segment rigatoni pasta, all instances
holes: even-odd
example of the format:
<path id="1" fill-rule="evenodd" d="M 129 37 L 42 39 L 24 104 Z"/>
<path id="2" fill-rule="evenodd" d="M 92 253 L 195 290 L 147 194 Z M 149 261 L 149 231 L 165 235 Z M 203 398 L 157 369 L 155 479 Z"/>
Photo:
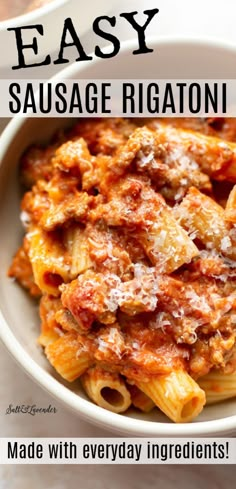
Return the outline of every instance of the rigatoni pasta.
<path id="1" fill-rule="evenodd" d="M 139 382 L 138 387 L 153 400 L 156 405 L 172 420 L 177 423 L 190 421 L 196 417 L 201 412 L 206 400 L 205 393 L 192 378 L 185 371 L 179 370 L 166 375 L 162 375 L 152 379 L 148 382 Z"/>
<path id="2" fill-rule="evenodd" d="M 32 296 L 40 299 L 41 332 L 38 340 L 55 371 L 69 383 L 80 379 L 87 396 L 102 408 L 121 414 L 131 406 L 147 413 L 156 407 L 176 423 L 189 422 L 198 416 L 206 403 L 216 402 L 236 395 L 236 232 L 235 228 L 236 192 L 236 120 L 214 124 L 214 120 L 172 120 L 167 123 L 154 119 L 143 122 L 117 119 L 79 121 L 58 143 L 44 148 L 29 149 L 21 160 L 21 176 L 27 190 L 22 200 L 21 215 L 26 231 L 23 244 L 17 252 L 9 269 L 9 276 L 15 278 Z M 224 199 L 219 192 L 219 181 L 224 187 Z"/>
<path id="3" fill-rule="evenodd" d="M 92 362 L 90 356 L 89 352 L 84 348 L 83 340 L 77 335 L 73 333 L 66 333 L 54 342 L 48 344 L 45 349 L 45 353 L 47 357 L 50 362 L 61 376 L 68 381 L 71 382 L 79 377 L 88 369 Z"/>
<path id="4" fill-rule="evenodd" d="M 78 226 L 74 226 L 68 228 L 65 232 L 65 236 L 66 248 L 69 252 L 71 256 L 71 260 L 70 275 L 71 279 L 78 277 L 80 273 L 84 272 L 92 266 L 92 262 L 90 258 L 88 247 L 87 239 L 85 231 L 82 227 Z"/>
<path id="5" fill-rule="evenodd" d="M 199 379 L 198 383 L 201 388 L 205 391 L 206 397 L 206 404 L 212 404 L 232 398 L 236 396 L 236 373 L 229 374 L 225 374 L 215 371 L 211 371 L 210 373 L 203 377 Z"/>
<path id="6" fill-rule="evenodd" d="M 38 227 L 32 227 L 27 235 L 29 244 L 28 256 L 32 265 L 33 273 L 35 282 L 41 291 L 50 294 L 55 295 L 59 295 L 58 286 L 62 283 L 69 281 L 69 268 L 65 251 L 63 244 L 59 242 L 57 238 L 47 233 Z"/>
<path id="7" fill-rule="evenodd" d="M 121 413 L 126 411 L 131 406 L 131 399 L 130 394 L 126 386 L 124 381 L 119 375 L 102 369 L 98 367 L 93 367 L 95 368 L 88 369 L 85 374 L 81 378 L 82 384 L 89 397 L 98 405 L 106 409 L 116 413 Z"/>
<path id="8" fill-rule="evenodd" d="M 191 187 L 179 206 L 175 211 L 175 216 L 187 231 L 194 233 L 195 237 L 199 239 L 204 244 L 207 249 L 214 249 L 227 256 L 234 258 L 236 257 L 235 237 L 230 232 L 232 228 L 226 221 L 226 211 L 216 202 L 211 198 L 205 195 L 195 188 Z"/>

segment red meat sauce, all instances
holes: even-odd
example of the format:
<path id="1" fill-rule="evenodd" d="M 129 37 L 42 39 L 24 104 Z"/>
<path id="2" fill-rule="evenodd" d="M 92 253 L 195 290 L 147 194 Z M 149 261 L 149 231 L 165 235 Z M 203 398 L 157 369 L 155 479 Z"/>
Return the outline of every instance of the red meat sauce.
<path id="1" fill-rule="evenodd" d="M 160 253 L 148 251 L 156 223 L 180 203 L 190 188 L 195 187 L 224 206 L 235 180 L 212 166 L 205 166 L 214 158 L 227 163 L 232 160 L 232 148 L 215 147 L 216 138 L 236 142 L 236 121 L 232 119 L 172 119 L 164 123 L 173 130 L 190 129 L 188 146 L 185 139 L 180 139 L 177 155 L 174 144 L 157 140 L 156 131 L 161 122 L 157 120 L 137 120 L 107 119 L 80 122 L 69 133 L 61 134 L 46 148 L 34 146 L 22 158 L 21 177 L 28 190 L 23 199 L 22 209 L 27 212 L 31 223 L 41 225 L 46 232 L 53 233 L 58 229 L 63 233 L 68 227 L 79 223 L 86 239 L 90 265 L 77 278 L 59 286 L 58 298 L 43 294 L 40 310 L 43 328 L 54 328 L 62 334 L 75 339 L 90 355 L 93 362 L 138 381 L 181 368 L 185 369 L 196 379 L 214 367 L 228 374 L 236 369 L 235 340 L 236 335 L 235 262 L 222 252 L 205 246 L 200 240 L 192 238 L 193 256 L 175 268 L 173 255 L 167 262 Z M 19 274 L 21 255 L 9 270 L 21 282 Z M 193 137 L 199 139 L 198 157 L 194 160 Z M 49 275 L 47 279 L 60 285 L 60 278 Z M 208 151 L 207 162 L 202 157 L 202 146 Z M 201 135 L 208 136 L 209 140 L 201 139 Z M 32 270 L 29 266 L 29 274 L 32 281 Z"/>

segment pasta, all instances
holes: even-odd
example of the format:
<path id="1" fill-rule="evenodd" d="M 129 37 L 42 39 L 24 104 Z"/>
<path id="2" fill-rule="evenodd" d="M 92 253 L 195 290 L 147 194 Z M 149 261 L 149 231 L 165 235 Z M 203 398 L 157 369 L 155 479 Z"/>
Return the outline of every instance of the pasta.
<path id="1" fill-rule="evenodd" d="M 236 373 L 230 374 L 223 374 L 216 371 L 211 371 L 209 374 L 199 379 L 199 386 L 205 391 L 206 395 L 206 404 L 212 404 L 218 402 L 235 397 L 236 397 Z"/>
<path id="2" fill-rule="evenodd" d="M 236 222 L 236 184 L 232 189 L 229 195 L 226 203 L 225 212 L 225 220 L 235 224 Z"/>
<path id="3" fill-rule="evenodd" d="M 138 120 L 108 119 L 101 120 L 83 120 L 46 147 L 31 147 L 21 158 L 21 177 L 26 189 L 21 205 L 21 216 L 25 229 L 25 237 L 9 268 L 9 276 L 16 279 L 32 296 L 40 301 L 41 332 L 38 341 L 55 371 L 69 383 L 79 379 L 88 397 L 99 406 L 115 413 L 123 413 L 131 406 L 146 413 L 157 407 L 174 423 L 190 422 L 198 416 L 206 404 L 236 396 L 236 218 L 236 119 L 206 119 Z"/>
<path id="4" fill-rule="evenodd" d="M 45 353 L 47 357 L 50 362 L 61 376 L 68 381 L 71 382 L 76 379 L 84 373 L 89 367 L 91 363 L 90 356 L 88 352 L 84 351 L 83 342 L 78 336 L 72 333 L 67 333 L 55 341 L 47 345 L 45 349 Z"/>
<path id="5" fill-rule="evenodd" d="M 216 250 L 235 259 L 236 255 L 235 240 L 233 235 L 230 236 L 230 227 L 226 222 L 224 209 L 211 198 L 203 194 L 195 188 L 191 187 L 179 206 L 175 213 L 175 217 L 177 217 L 180 223 L 190 232 L 194 232 L 196 236 L 207 248 Z"/>
<path id="6" fill-rule="evenodd" d="M 71 256 L 71 261 L 70 276 L 72 279 L 77 277 L 80 273 L 84 272 L 92 266 L 92 262 L 90 258 L 87 241 L 86 235 L 84 230 L 78 226 L 67 229 L 65 234 L 66 246 Z"/>
<path id="7" fill-rule="evenodd" d="M 39 344 L 44 347 L 50 344 L 55 342 L 56 340 L 60 338 L 60 326 L 56 320 L 56 315 L 60 306 L 60 300 L 52 296 L 45 295 L 40 299 L 40 306 L 41 328 L 41 333 L 38 339 Z"/>
<path id="8" fill-rule="evenodd" d="M 28 235 L 29 247 L 28 255 L 32 266 L 35 283 L 41 291 L 54 295 L 58 295 L 58 286 L 69 278 L 69 267 L 66 261 L 65 253 L 62 245 L 56 239 L 45 232 L 38 227 L 34 227 Z"/>
<path id="9" fill-rule="evenodd" d="M 131 397 L 131 399 L 133 406 L 146 413 L 148 413 L 154 409 L 155 408 L 155 404 L 149 396 L 148 396 L 135 385 L 129 385 L 128 383 L 128 387 Z"/>
<path id="10" fill-rule="evenodd" d="M 109 372 L 97 367 L 88 369 L 86 373 L 81 377 L 82 384 L 86 392 L 93 401 L 100 406 L 113 412 L 117 413 L 121 413 L 126 411 L 130 407 L 131 403 L 131 399 L 130 394 L 124 382 L 119 375 Z"/>
<path id="11" fill-rule="evenodd" d="M 138 387 L 153 400 L 155 404 L 171 419 L 175 422 L 186 422 L 193 419 L 195 417 L 201 412 L 205 402 L 205 393 L 192 378 L 185 372 L 180 370 L 170 373 L 170 374 L 157 377 L 146 383 L 142 382 L 138 382 Z"/>

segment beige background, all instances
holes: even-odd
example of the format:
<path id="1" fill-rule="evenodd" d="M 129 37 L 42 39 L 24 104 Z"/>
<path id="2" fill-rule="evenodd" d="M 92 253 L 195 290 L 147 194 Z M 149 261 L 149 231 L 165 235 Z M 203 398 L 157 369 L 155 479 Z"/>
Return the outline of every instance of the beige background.
<path id="1" fill-rule="evenodd" d="M 120 488 L 141 489 L 157 488 L 164 489 L 175 489 L 177 485 L 182 489 L 207 487 L 211 489 L 229 489 L 235 487 L 236 466 L 106 466 L 0 466 L 0 489 L 40 489 L 44 488 L 59 489 L 78 487 L 82 489 L 116 489 Z M 107 432 L 87 424 L 61 406 L 29 379 L 14 361 L 0 344 L 0 437 L 35 437 L 44 436 L 51 437 L 110 436 Z M 161 36 L 176 35 L 180 36 L 207 37 L 224 40 L 236 43 L 236 32 L 235 28 L 236 10 L 235 0 L 226 0 L 224 3 L 218 0 L 200 0 L 196 2 L 187 0 L 145 0 L 130 0 L 125 2 L 118 1 L 119 11 L 130 11 L 131 4 L 137 10 L 158 6 L 161 11 L 159 30 L 154 32 L 150 28 L 150 34 Z M 57 408 L 57 414 L 44 416 L 40 415 L 34 417 L 27 415 L 5 415 L 6 409 L 10 403 L 14 404 L 35 404 L 39 406 L 47 406 L 51 404 Z M 120 33 L 121 39 L 126 39 L 132 37 L 132 29 L 124 28 Z M 92 46 L 90 38 L 86 36 L 87 46 Z M 5 124 L 5 120 L 0 120 L 0 131 Z M 40 77 L 47 76 L 51 74 L 49 69 L 46 74 L 40 73 Z"/>

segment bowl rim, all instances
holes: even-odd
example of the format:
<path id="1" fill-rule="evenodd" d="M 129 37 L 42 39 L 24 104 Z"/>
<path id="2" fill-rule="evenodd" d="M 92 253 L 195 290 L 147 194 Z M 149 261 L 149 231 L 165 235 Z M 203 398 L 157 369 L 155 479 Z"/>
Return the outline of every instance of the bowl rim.
<path id="1" fill-rule="evenodd" d="M 38 21 L 42 16 L 46 15 L 67 3 L 71 2 L 71 0 L 52 0 L 48 3 L 29 12 L 21 14 L 17 16 L 1 21 L 0 22 L 0 33 L 12 27 L 19 27 L 27 24 L 32 21 Z"/>
<path id="2" fill-rule="evenodd" d="M 208 421 L 201 421 L 194 423 L 179 424 L 142 420 L 123 415 L 113 413 L 106 410 L 81 397 L 62 384 L 50 374 L 43 369 L 24 349 L 11 330 L 1 311 L 0 312 L 0 338 L 8 351 L 21 366 L 30 377 L 37 381 L 38 384 L 61 403 L 88 422 L 101 426 L 106 429 L 116 432 L 137 436 L 175 437 L 206 436 L 229 433 L 236 430 L 236 415 L 229 416 Z M 203 48 L 208 46 L 218 49 L 224 49 L 236 55 L 236 44 L 212 40 L 207 38 L 190 38 L 182 37 L 169 37 L 155 38 L 151 37 L 147 39 L 150 46 L 167 45 L 186 45 L 195 47 L 200 46 Z M 10 121 L 1 135 L 0 156 L 0 165 L 3 156 L 15 137 L 19 129 L 26 121 L 27 117 L 15 117 Z M 83 71 L 83 67 L 88 65 L 85 61 L 78 64 L 76 62 L 62 70 L 49 80 L 54 81 L 63 78 L 70 78 L 75 72 L 78 77 Z M 133 39 L 121 43 L 120 53 L 124 54 L 136 48 L 136 43 Z M 95 58 L 92 62 L 98 64 L 104 61 L 99 58 Z M 109 46 L 105 49 L 109 50 Z"/>

